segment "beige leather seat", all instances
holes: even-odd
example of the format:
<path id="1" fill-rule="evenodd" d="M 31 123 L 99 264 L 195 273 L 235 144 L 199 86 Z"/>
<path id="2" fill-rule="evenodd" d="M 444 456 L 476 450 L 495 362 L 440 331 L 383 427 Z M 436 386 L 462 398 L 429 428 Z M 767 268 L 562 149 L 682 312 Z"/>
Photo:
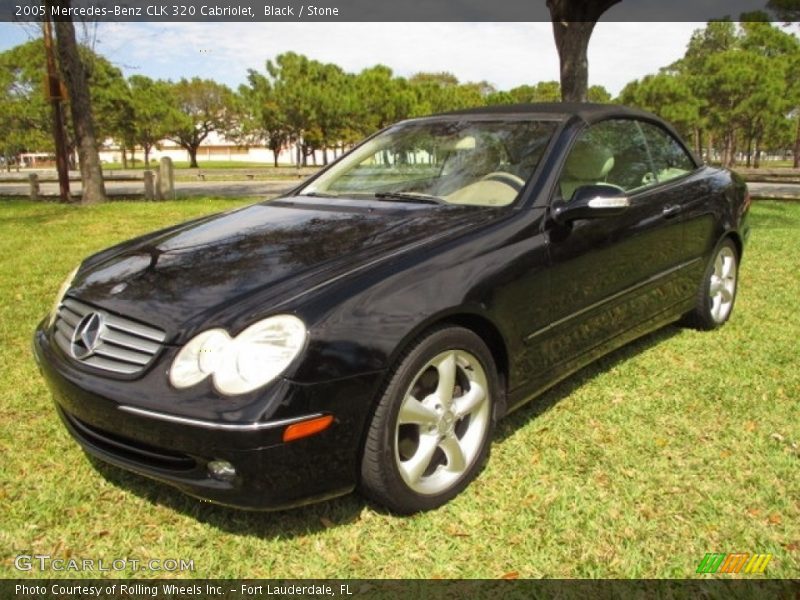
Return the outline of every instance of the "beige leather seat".
<path id="1" fill-rule="evenodd" d="M 586 185 L 605 183 L 606 176 L 614 168 L 614 156 L 607 148 L 581 139 L 573 147 L 567 158 L 560 184 L 562 199 L 569 200 L 577 188 Z"/>
<path id="2" fill-rule="evenodd" d="M 518 190 L 513 186 L 508 183 L 493 179 L 483 179 L 463 187 L 444 197 L 447 202 L 457 204 L 488 206 L 505 206 L 513 202 L 518 194 Z"/>

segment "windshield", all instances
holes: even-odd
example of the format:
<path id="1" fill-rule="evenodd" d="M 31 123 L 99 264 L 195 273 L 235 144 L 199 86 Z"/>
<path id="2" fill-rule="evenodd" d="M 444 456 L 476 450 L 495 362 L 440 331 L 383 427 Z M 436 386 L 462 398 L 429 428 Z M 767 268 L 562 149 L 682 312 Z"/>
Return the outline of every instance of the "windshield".
<path id="1" fill-rule="evenodd" d="M 360 198 L 486 206 L 505 206 L 512 203 L 538 164 L 557 125 L 552 121 L 499 120 L 495 121 L 457 120 L 450 119 L 415 121 L 402 123 L 383 132 L 356 149 L 301 191 L 300 195 L 346 196 L 350 198 Z"/>

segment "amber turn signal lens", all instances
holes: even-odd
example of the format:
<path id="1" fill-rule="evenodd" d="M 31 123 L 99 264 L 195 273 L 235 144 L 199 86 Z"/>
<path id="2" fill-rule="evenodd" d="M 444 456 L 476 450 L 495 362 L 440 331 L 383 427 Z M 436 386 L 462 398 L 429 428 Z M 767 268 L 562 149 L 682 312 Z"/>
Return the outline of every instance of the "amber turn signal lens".
<path id="1" fill-rule="evenodd" d="M 325 415 L 327 416 L 317 417 L 289 425 L 284 431 L 282 438 L 284 442 L 288 442 L 307 437 L 318 433 L 328 428 L 333 421 L 333 415 Z"/>

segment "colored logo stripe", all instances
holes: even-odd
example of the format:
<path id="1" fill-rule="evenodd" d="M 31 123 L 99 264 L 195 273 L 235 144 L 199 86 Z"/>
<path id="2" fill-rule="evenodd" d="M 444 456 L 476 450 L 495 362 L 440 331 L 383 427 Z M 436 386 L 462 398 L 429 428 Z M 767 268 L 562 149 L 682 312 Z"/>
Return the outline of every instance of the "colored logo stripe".
<path id="1" fill-rule="evenodd" d="M 764 554 L 734 553 L 727 554 L 723 553 L 707 553 L 701 561 L 697 568 L 696 573 L 712 574 L 717 573 L 737 574 L 744 570 L 744 573 L 751 574 L 764 573 L 767 565 L 772 558 L 772 554 Z"/>
<path id="2" fill-rule="evenodd" d="M 725 558 L 726 554 L 707 553 L 697 568 L 696 573 L 716 573 Z"/>

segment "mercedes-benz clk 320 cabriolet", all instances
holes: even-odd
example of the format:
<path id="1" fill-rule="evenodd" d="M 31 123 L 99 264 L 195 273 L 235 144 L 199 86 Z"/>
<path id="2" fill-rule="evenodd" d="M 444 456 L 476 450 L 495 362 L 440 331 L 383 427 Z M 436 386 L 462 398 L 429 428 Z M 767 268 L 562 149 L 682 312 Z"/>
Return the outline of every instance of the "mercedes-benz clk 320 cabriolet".
<path id="1" fill-rule="evenodd" d="M 485 463 L 495 421 L 587 363 L 641 335 L 678 320 L 709 331 L 728 321 L 735 301 L 738 269 L 747 235 L 748 194 L 744 182 L 727 170 L 702 165 L 668 124 L 651 114 L 618 106 L 554 104 L 484 108 L 404 121 L 377 133 L 286 196 L 171 227 L 110 248 L 86 259 L 65 283 L 51 313 L 35 332 L 35 354 L 65 426 L 86 452 L 102 460 L 173 485 L 202 499 L 245 508 L 280 508 L 343 494 L 355 489 L 400 514 L 438 507 L 462 491 Z"/>

